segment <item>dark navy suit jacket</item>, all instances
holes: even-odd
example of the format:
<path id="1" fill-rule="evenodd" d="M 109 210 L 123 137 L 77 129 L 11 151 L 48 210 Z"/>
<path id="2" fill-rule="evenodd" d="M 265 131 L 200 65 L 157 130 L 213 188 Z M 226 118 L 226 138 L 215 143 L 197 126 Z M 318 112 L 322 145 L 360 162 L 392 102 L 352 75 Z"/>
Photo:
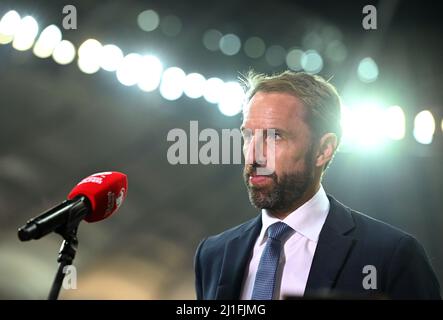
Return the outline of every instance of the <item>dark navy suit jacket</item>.
<path id="1" fill-rule="evenodd" d="M 369 298 L 406 299 L 441 299 L 439 284 L 423 248 L 415 238 L 391 226 L 348 208 L 328 195 L 331 206 L 328 216 L 320 233 L 305 291 L 304 298 Z M 261 215 L 245 223 L 202 241 L 197 249 L 194 262 L 196 281 L 196 291 L 197 299 L 239 299 L 245 274 L 255 242 L 261 230 Z M 371 285 L 369 289 L 363 285 L 364 278 L 370 274 L 372 279 L 366 279 Z M 364 270 L 365 266 L 373 266 L 370 271 Z"/>

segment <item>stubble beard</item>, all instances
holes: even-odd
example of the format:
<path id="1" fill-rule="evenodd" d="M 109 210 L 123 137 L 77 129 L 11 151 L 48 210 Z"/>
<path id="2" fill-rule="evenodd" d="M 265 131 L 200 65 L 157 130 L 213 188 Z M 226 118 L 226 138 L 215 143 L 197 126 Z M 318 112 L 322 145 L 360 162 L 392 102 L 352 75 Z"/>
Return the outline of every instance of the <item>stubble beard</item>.
<path id="1" fill-rule="evenodd" d="M 313 153 L 310 149 L 304 160 L 304 165 L 303 169 L 295 172 L 282 174 L 278 177 L 275 172 L 268 176 L 272 179 L 272 184 L 265 186 L 254 186 L 249 184 L 249 178 L 255 171 L 258 166 L 250 165 L 246 165 L 243 172 L 244 181 L 248 191 L 250 203 L 259 209 L 267 209 L 273 211 L 280 211 L 290 208 L 303 197 L 308 189 L 312 185 L 314 178 L 314 168 Z"/>

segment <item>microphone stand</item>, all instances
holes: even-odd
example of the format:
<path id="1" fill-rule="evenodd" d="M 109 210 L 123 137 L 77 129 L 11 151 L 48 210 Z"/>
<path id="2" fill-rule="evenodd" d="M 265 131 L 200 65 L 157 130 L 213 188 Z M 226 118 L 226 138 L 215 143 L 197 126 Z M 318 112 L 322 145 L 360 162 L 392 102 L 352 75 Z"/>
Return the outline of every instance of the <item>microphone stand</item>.
<path id="1" fill-rule="evenodd" d="M 65 267 L 71 265 L 75 257 L 78 245 L 77 232 L 78 225 L 72 229 L 65 233 L 64 232 L 60 233 L 64 239 L 60 249 L 57 261 L 59 264 L 58 269 L 51 288 L 48 298 L 48 300 L 57 300 L 64 279 L 65 273 Z"/>
<path id="2" fill-rule="evenodd" d="M 60 249 L 57 261 L 59 264 L 58 269 L 51 288 L 48 298 L 48 300 L 57 300 L 65 275 L 65 267 L 72 264 L 75 257 L 78 245 L 77 233 L 78 227 L 83 218 L 87 214 L 88 207 L 84 205 L 86 198 L 82 195 L 76 203 L 71 207 L 69 217 L 66 223 L 55 230 L 55 232 L 61 235 L 64 240 Z M 79 212 L 83 212 L 85 214 L 79 214 Z"/>

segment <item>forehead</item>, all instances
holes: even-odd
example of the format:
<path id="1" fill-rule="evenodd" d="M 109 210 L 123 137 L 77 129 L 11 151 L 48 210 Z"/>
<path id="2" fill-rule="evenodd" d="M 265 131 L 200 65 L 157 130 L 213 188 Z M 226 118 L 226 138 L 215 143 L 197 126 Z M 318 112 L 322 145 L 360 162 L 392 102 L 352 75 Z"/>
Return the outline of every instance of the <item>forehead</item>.
<path id="1" fill-rule="evenodd" d="M 294 127 L 294 123 L 296 123 L 304 120 L 305 114 L 305 109 L 301 100 L 295 96 L 288 93 L 280 92 L 257 92 L 245 107 L 244 114 L 243 126 L 247 128 L 282 128 L 282 129 Z"/>

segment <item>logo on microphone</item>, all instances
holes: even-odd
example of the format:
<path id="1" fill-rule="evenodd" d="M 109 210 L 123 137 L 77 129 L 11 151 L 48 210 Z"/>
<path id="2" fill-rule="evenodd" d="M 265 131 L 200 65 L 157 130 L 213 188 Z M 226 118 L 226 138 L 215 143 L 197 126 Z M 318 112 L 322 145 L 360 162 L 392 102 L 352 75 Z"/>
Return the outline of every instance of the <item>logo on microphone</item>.
<path id="1" fill-rule="evenodd" d="M 112 175 L 112 172 L 104 172 L 100 173 L 97 173 L 90 176 L 84 179 L 77 184 L 80 185 L 85 183 L 89 183 L 102 184 L 104 179 L 109 175 Z"/>
<path id="2" fill-rule="evenodd" d="M 113 211 L 114 205 L 116 199 L 115 198 L 115 193 L 114 193 L 110 191 L 107 195 L 108 196 L 107 207 L 105 213 L 107 215 L 108 215 Z"/>
<path id="3" fill-rule="evenodd" d="M 125 193 L 125 188 L 122 188 L 120 191 L 120 192 L 118 196 L 115 201 L 116 205 L 116 209 L 118 209 L 121 205 L 124 199 Z"/>
<path id="4" fill-rule="evenodd" d="M 79 185 L 87 183 L 89 183 L 102 184 L 103 180 L 103 178 L 99 177 L 94 177 L 92 176 L 84 179 L 79 183 L 77 184 Z"/>
<path id="5" fill-rule="evenodd" d="M 107 207 L 105 213 L 107 215 L 111 213 L 115 209 L 116 210 L 120 207 L 123 202 L 125 194 L 125 188 L 122 188 L 119 193 L 117 197 L 116 198 L 116 194 L 113 192 L 109 191 L 107 195 Z"/>

